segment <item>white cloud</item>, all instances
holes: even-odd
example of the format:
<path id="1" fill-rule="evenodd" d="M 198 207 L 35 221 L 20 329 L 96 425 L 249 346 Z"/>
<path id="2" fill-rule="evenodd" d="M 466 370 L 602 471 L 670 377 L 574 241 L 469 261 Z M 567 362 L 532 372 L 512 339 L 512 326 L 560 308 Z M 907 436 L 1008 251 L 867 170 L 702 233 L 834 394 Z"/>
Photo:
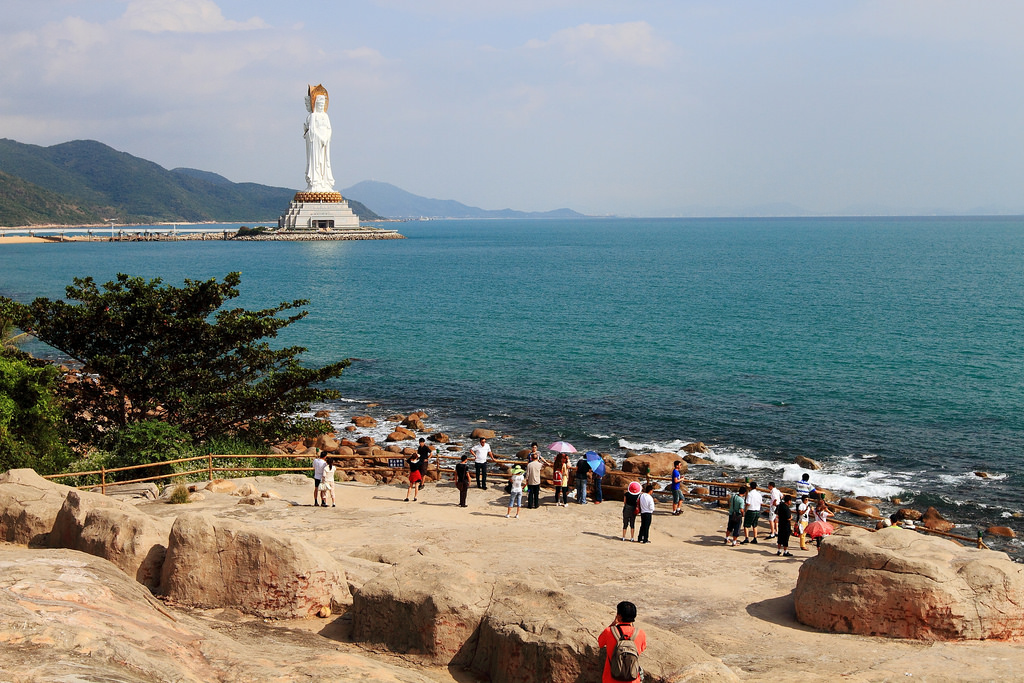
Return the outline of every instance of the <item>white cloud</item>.
<path id="1" fill-rule="evenodd" d="M 672 43 L 655 35 L 652 26 L 643 20 L 616 24 L 584 24 L 555 32 L 548 41 L 530 40 L 525 47 L 532 49 L 554 49 L 565 53 L 572 62 L 583 64 L 595 62 L 619 62 L 638 66 L 653 67 L 663 66 L 672 52 Z"/>
<path id="2" fill-rule="evenodd" d="M 210 0 L 130 0 L 124 14 L 118 22 L 121 28 L 154 33 L 172 32 L 177 33 L 209 33 L 266 28 L 266 23 L 258 17 L 254 17 L 243 23 L 226 19 L 217 5 Z"/>

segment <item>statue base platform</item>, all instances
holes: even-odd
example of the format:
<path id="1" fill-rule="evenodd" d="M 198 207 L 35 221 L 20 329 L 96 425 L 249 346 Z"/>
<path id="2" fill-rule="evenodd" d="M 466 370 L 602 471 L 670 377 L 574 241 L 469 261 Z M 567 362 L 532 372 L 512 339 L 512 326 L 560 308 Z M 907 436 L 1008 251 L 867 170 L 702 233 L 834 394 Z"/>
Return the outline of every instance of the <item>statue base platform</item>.
<path id="1" fill-rule="evenodd" d="M 359 220 L 339 192 L 297 192 L 286 213 L 279 218 L 278 227 L 289 230 L 352 229 L 361 227 Z"/>

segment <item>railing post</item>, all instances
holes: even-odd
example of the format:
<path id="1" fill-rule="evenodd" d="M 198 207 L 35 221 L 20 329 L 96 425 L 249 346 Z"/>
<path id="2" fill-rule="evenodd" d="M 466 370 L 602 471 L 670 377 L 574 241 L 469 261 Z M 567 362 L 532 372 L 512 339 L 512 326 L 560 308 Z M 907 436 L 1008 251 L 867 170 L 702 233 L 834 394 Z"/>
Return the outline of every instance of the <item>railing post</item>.
<path id="1" fill-rule="evenodd" d="M 105 467 L 101 466 L 101 493 L 105 496 L 105 484 L 106 486 L 105 477 Z"/>
<path id="2" fill-rule="evenodd" d="M 213 480 L 212 454 L 213 453 L 208 453 L 208 481 L 212 482 Z"/>

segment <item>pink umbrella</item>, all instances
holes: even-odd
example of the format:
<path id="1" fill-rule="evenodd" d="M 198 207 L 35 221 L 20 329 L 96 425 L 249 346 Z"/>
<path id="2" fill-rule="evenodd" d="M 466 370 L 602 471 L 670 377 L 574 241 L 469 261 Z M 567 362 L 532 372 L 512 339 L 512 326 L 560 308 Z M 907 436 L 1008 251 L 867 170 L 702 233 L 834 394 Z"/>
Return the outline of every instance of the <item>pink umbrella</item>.
<path id="1" fill-rule="evenodd" d="M 574 453 L 578 451 L 572 444 L 562 441 L 557 441 L 546 447 L 550 450 L 561 453 Z"/>

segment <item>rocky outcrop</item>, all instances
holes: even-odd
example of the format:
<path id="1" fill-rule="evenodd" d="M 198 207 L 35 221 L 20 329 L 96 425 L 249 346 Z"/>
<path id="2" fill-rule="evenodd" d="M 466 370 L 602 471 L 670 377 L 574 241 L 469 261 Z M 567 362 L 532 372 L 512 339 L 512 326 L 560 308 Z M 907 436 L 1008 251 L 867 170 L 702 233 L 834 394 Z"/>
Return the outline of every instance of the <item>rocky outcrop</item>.
<path id="1" fill-rule="evenodd" d="M 374 579 L 366 583 L 354 594 L 352 610 L 353 640 L 383 644 L 393 651 L 422 655 L 431 662 L 442 665 L 467 662 L 467 655 L 459 656 L 464 646 L 474 635 L 490 600 L 493 589 L 493 579 L 459 566 L 421 558 L 413 558 L 404 563 L 386 568 Z"/>
<path id="2" fill-rule="evenodd" d="M 48 481 L 31 469 L 16 469 L 0 474 L 0 540 L 22 545 L 48 546 L 54 523 L 67 495 L 73 488 Z"/>
<path id="3" fill-rule="evenodd" d="M 492 439 L 495 438 L 495 432 L 492 430 L 484 428 L 476 428 L 472 431 L 471 436 L 472 438 L 477 440 L 480 438 Z"/>
<path id="4" fill-rule="evenodd" d="M 1012 562 L 1004 553 L 962 547 L 941 539 L 894 527 L 872 532 L 848 526 L 825 540 L 818 555 L 807 560 L 801 567 L 794 595 L 797 618 L 801 623 L 828 631 L 932 640 L 983 639 L 1018 639 L 1024 637 L 1024 566 Z"/>
<path id="5" fill-rule="evenodd" d="M 853 514 L 863 517 L 873 518 L 877 518 L 881 516 L 879 509 L 874 505 L 853 497 L 842 497 L 837 505 L 850 509 Z"/>
<path id="6" fill-rule="evenodd" d="M 278 638 L 273 630 L 245 629 L 236 640 L 226 628 L 214 629 L 199 620 L 160 604 L 147 590 L 104 559 L 69 550 L 39 550 L 0 544 L 0 680 L 21 682 L 64 681 L 172 681 L 184 683 L 320 680 L 337 681 L 372 681 L 376 683 L 428 683 L 432 680 L 416 672 L 323 645 L 324 639 Z"/>
<path id="7" fill-rule="evenodd" d="M 147 588 L 154 589 L 158 586 L 168 540 L 170 524 L 164 520 L 158 520 L 128 504 L 99 495 L 71 490 L 56 517 L 50 539 L 50 546 L 76 550 L 108 560 Z"/>
<path id="8" fill-rule="evenodd" d="M 432 558 L 415 557 L 388 568 L 360 588 L 353 600 L 353 639 L 383 644 L 398 652 L 420 655 L 437 665 L 455 664 L 483 675 L 493 683 L 579 683 L 600 680 L 604 660 L 595 640 L 606 625 L 600 620 L 610 609 L 566 594 L 553 584 L 537 585 L 472 572 L 459 565 Z M 645 626 L 650 645 L 642 660 L 648 683 L 695 681 L 738 681 L 729 669 L 695 645 L 669 632 Z"/>
<path id="9" fill-rule="evenodd" d="M 921 520 L 925 527 L 936 531 L 947 532 L 954 528 L 955 524 L 946 519 L 933 507 L 929 507 L 922 516 Z"/>
<path id="10" fill-rule="evenodd" d="M 355 416 L 351 418 L 351 422 L 357 427 L 364 428 L 372 428 L 377 426 L 376 420 L 370 416 Z"/>
<path id="11" fill-rule="evenodd" d="M 325 606 L 347 604 L 350 600 L 345 574 L 329 554 L 293 536 L 233 521 L 217 519 L 199 512 L 186 512 L 178 517 L 172 526 L 159 591 L 178 604 L 204 608 L 231 607 L 266 618 L 302 618 L 314 616 Z"/>
<path id="12" fill-rule="evenodd" d="M 412 414 L 402 421 L 401 425 L 412 430 L 419 431 L 425 431 L 425 426 L 418 414 Z"/>
<path id="13" fill-rule="evenodd" d="M 139 483 L 134 483 L 107 485 L 106 487 L 93 487 L 90 492 L 100 494 L 104 494 L 109 497 L 121 500 L 154 500 L 158 498 L 160 494 L 159 488 L 153 482 L 143 482 Z"/>
<path id="14" fill-rule="evenodd" d="M 819 470 L 823 467 L 816 461 L 803 455 L 797 455 L 794 459 L 794 463 L 804 469 L 815 470 Z"/>
<path id="15" fill-rule="evenodd" d="M 657 452 L 656 453 L 634 454 L 629 455 L 622 463 L 622 471 L 627 473 L 646 474 L 649 466 L 651 476 L 667 476 L 671 474 L 674 462 L 682 459 L 677 453 Z M 680 463 L 679 469 L 682 474 L 687 472 L 688 467 L 685 461 Z"/>
<path id="16" fill-rule="evenodd" d="M 713 461 L 707 459 L 693 454 L 687 454 L 682 457 L 683 461 L 689 464 L 701 465 L 705 465 L 714 464 Z"/>
<path id="17" fill-rule="evenodd" d="M 705 454 L 710 453 L 710 449 L 702 442 L 695 442 L 686 445 L 680 450 L 688 454 L 702 453 Z"/>

